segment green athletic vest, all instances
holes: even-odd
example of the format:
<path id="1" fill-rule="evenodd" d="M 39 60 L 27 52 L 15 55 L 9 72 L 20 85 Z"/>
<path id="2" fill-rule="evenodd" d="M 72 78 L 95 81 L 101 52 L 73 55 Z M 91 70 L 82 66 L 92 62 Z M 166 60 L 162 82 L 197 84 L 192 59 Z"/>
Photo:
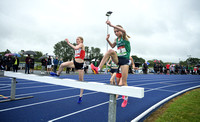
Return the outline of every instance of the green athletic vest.
<path id="1" fill-rule="evenodd" d="M 128 59 L 130 58 L 130 50 L 131 52 L 130 42 L 125 40 L 124 41 L 122 37 L 119 42 L 117 37 L 116 44 L 117 42 L 117 53 L 118 57 L 122 57 Z"/>

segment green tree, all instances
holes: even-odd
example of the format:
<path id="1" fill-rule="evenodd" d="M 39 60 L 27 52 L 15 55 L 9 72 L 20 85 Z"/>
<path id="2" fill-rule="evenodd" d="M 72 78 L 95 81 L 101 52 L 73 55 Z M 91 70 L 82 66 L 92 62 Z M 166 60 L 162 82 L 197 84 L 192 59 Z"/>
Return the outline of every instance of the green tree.
<path id="1" fill-rule="evenodd" d="M 1 55 L 3 56 L 8 53 L 11 53 L 11 51 L 7 49 L 6 51 L 2 52 L 0 52 Z"/>
<path id="2" fill-rule="evenodd" d="M 200 64 L 200 59 L 196 58 L 188 58 L 185 62 L 190 65 L 195 65 Z"/>
<path id="3" fill-rule="evenodd" d="M 89 47 L 87 46 L 85 46 L 85 57 L 88 58 L 89 58 Z"/>
<path id="4" fill-rule="evenodd" d="M 21 51 L 17 53 L 21 55 L 21 57 L 19 57 L 19 61 L 21 62 L 22 60 L 24 63 L 25 59 L 25 56 L 23 55 L 24 51 L 25 50 L 21 50 Z"/>
<path id="5" fill-rule="evenodd" d="M 54 45 L 54 52 L 55 56 L 59 56 L 58 57 L 63 59 L 63 61 L 67 61 L 72 60 L 72 59 L 74 56 L 74 49 L 69 46 L 66 41 L 61 41 L 57 43 Z M 75 45 L 75 43 L 72 44 Z"/>
<path id="6" fill-rule="evenodd" d="M 97 48 L 91 47 L 89 58 L 90 56 L 90 59 L 101 60 L 103 58 L 103 54 L 101 52 L 100 48 Z"/>
<path id="7" fill-rule="evenodd" d="M 137 57 L 136 55 L 132 55 L 131 57 L 133 58 L 134 62 L 139 62 L 137 63 L 143 64 L 145 61 L 145 59 Z"/>
<path id="8" fill-rule="evenodd" d="M 180 61 L 179 64 L 182 65 L 187 66 L 187 61 Z"/>
<path id="9" fill-rule="evenodd" d="M 36 62 L 40 62 L 42 60 L 38 59 L 44 54 L 40 51 L 35 51 L 36 55 L 35 54 L 34 58 Z"/>

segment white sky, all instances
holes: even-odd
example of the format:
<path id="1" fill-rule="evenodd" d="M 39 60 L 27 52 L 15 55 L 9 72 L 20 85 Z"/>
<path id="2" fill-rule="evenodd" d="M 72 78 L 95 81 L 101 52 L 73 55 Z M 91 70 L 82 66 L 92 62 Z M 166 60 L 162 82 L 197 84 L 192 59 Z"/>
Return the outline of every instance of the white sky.
<path id="1" fill-rule="evenodd" d="M 110 18 L 111 23 L 115 25 L 119 24 L 123 26 L 130 38 L 131 46 L 131 55 L 136 55 L 147 60 L 155 59 L 159 59 L 165 62 L 177 62 L 180 60 L 186 60 L 189 54 L 190 56 L 200 58 L 200 50 L 199 46 L 200 38 L 200 0 L 0 0 L 0 52 L 4 51 L 8 49 L 12 52 L 18 52 L 21 50 L 28 50 L 41 51 L 45 53 L 53 54 L 53 46 L 60 41 L 68 38 L 71 43 L 75 43 L 76 37 L 81 36 L 83 37 L 85 46 L 100 48 L 102 53 L 106 53 L 106 47 L 107 43 L 105 39 L 107 32 L 107 26 L 105 22 L 107 18 L 105 15 L 107 11 L 114 11 Z M 116 38 L 112 28 L 109 28 L 109 32 L 111 36 L 110 40 L 112 41 Z"/>

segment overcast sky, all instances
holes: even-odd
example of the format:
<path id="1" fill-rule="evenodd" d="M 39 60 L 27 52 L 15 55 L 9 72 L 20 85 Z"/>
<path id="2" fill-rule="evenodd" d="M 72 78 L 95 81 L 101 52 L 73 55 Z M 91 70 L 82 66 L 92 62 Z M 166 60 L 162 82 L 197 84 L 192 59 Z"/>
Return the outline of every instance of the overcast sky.
<path id="1" fill-rule="evenodd" d="M 109 18 L 112 24 L 116 25 L 119 24 L 123 26 L 130 38 L 131 46 L 131 55 L 136 55 L 147 60 L 158 59 L 167 62 L 177 62 L 180 60 L 186 60 L 190 56 L 200 58 L 200 6 L 200 0 L 0 0 L 0 52 L 4 51 L 8 49 L 12 52 L 18 52 L 21 50 L 28 50 L 41 51 L 45 53 L 53 54 L 53 46 L 60 41 L 68 38 L 71 43 L 75 43 L 76 38 L 81 35 L 84 39 L 84 46 L 97 47 L 101 49 L 102 53 L 106 52 L 106 47 L 107 43 L 105 39 L 107 34 L 107 26 L 105 22 L 107 18 L 105 15 L 107 11 L 113 11 L 113 14 Z M 113 32 L 113 28 L 109 28 L 109 32 L 111 35 L 110 40 L 113 41 L 116 37 Z"/>

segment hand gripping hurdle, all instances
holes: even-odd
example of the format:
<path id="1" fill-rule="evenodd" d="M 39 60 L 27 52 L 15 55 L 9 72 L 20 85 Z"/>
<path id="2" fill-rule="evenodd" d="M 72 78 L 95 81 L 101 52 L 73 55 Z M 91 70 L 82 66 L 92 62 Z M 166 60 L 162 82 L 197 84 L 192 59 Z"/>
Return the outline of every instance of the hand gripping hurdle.
<path id="1" fill-rule="evenodd" d="M 110 94 L 109 106 L 108 121 L 111 122 L 115 122 L 116 120 L 116 94 L 121 95 L 129 96 L 130 97 L 143 98 L 144 96 L 144 88 L 128 86 L 118 86 L 102 83 L 92 82 L 88 82 L 84 81 L 84 82 L 71 79 L 59 79 L 54 77 L 44 76 L 40 76 L 32 74 L 17 73 L 5 71 L 4 74 L 4 76 L 12 77 L 14 79 L 18 78 L 23 79 L 31 80 L 40 82 L 64 86 L 77 88 L 89 90 L 101 92 Z"/>

